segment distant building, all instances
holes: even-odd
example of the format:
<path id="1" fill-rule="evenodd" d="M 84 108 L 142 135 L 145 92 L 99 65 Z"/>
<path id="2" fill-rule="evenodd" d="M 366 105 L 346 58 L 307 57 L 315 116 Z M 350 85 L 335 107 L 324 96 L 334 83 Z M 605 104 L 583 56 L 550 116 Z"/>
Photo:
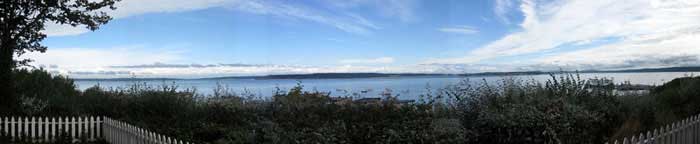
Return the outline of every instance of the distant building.
<path id="1" fill-rule="evenodd" d="M 330 97 L 329 100 L 331 103 L 340 105 L 349 104 L 352 102 L 352 99 L 347 97 Z"/>
<path id="2" fill-rule="evenodd" d="M 358 99 L 354 101 L 355 103 L 366 104 L 380 104 L 381 102 L 381 98 L 360 98 L 362 99 Z"/>
<path id="3" fill-rule="evenodd" d="M 613 79 L 603 78 L 590 78 L 586 83 L 586 87 L 589 92 L 602 93 L 602 94 L 611 95 L 615 93 L 615 85 Z"/>
<path id="4" fill-rule="evenodd" d="M 398 103 L 401 104 L 410 104 L 415 103 L 415 100 L 398 100 Z"/>
<path id="5" fill-rule="evenodd" d="M 603 78 L 592 78 L 588 80 L 587 85 L 590 88 L 594 88 L 599 87 L 597 88 L 606 87 L 612 87 L 614 86 L 614 82 L 613 79 Z"/>
<path id="6" fill-rule="evenodd" d="M 616 86 L 615 85 L 616 93 L 617 94 L 623 96 L 630 96 L 641 95 L 645 95 L 649 93 L 651 89 L 653 89 L 655 86 L 650 85 L 634 84 L 628 81 L 626 81 Z"/>
<path id="7" fill-rule="evenodd" d="M 394 105 L 399 107 L 402 106 L 407 105 L 415 103 L 415 100 L 398 100 L 396 104 Z"/>
<path id="8" fill-rule="evenodd" d="M 649 90 L 655 87 L 650 85 L 635 84 L 631 84 L 631 82 L 627 81 L 624 82 L 618 85 L 616 85 L 616 89 L 619 90 L 627 91 L 628 90 Z"/>
<path id="9" fill-rule="evenodd" d="M 613 79 L 605 78 L 592 78 L 587 81 L 586 85 L 587 89 L 591 92 L 600 92 L 622 96 L 633 95 L 640 95 L 649 93 L 650 89 L 651 89 L 655 86 L 635 84 L 631 84 L 628 80 L 620 84 L 615 84 Z"/>

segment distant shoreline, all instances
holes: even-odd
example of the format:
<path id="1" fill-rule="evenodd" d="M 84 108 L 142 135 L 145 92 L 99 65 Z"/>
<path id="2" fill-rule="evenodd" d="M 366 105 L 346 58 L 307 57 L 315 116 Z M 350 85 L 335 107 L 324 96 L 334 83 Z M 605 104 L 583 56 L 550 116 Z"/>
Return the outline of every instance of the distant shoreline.
<path id="1" fill-rule="evenodd" d="M 76 78 L 73 80 L 84 81 L 129 81 L 140 80 L 144 81 L 165 80 L 205 80 L 228 79 L 248 79 L 263 80 L 286 79 L 344 79 L 367 78 L 416 77 L 464 77 L 487 76 L 516 76 L 539 75 L 551 74 L 570 73 L 643 73 L 666 72 L 700 72 L 700 67 L 671 67 L 667 68 L 651 68 L 639 69 L 617 70 L 596 70 L 574 71 L 545 72 L 541 71 L 504 72 L 485 72 L 477 73 L 455 74 L 442 74 L 420 73 L 323 73 L 301 74 L 268 75 L 264 76 L 233 76 L 219 77 L 197 78 Z"/>

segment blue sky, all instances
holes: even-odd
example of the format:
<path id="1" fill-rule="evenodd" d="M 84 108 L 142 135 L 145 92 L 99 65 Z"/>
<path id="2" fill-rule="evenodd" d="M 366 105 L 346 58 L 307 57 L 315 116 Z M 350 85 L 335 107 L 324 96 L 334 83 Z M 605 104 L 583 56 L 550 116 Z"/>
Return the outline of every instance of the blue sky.
<path id="1" fill-rule="evenodd" d="M 454 0 L 435 1 L 423 0 L 307 0 L 297 1 L 275 0 L 123 0 L 116 11 L 108 11 L 115 19 L 94 32 L 67 26 L 49 25 L 45 31 L 50 36 L 42 43 L 50 48 L 45 54 L 34 53 L 23 56 L 37 60 L 34 65 L 44 67 L 54 72 L 77 77 L 196 77 L 329 72 L 402 72 L 457 73 L 493 71 L 616 69 L 695 65 L 698 61 L 700 48 L 696 47 L 700 31 L 700 3 L 691 1 L 624 0 L 618 1 L 594 0 L 490 0 L 476 1 Z"/>

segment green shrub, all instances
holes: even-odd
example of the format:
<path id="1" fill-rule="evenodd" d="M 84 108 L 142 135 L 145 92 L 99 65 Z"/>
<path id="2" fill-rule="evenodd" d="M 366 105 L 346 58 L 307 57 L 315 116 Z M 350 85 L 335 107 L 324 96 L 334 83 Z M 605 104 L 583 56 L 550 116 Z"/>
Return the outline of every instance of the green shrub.
<path id="1" fill-rule="evenodd" d="M 651 95 L 627 96 L 617 96 L 607 90 L 586 88 L 584 80 L 573 74 L 558 75 L 543 83 L 532 80 L 521 80 L 507 77 L 495 84 L 486 83 L 474 84 L 468 80 L 424 94 L 422 99 L 413 104 L 399 104 L 396 97 L 388 91 L 383 97 L 384 101 L 378 104 L 340 103 L 331 103 L 328 93 L 304 90 L 301 84 L 287 91 L 279 91 L 271 97 L 264 99 L 247 93 L 237 94 L 219 84 L 213 96 L 197 95 L 194 90 L 180 89 L 175 85 L 152 86 L 142 83 L 137 83 L 129 87 L 104 89 L 98 86 L 92 87 L 81 92 L 76 90 L 72 79 L 60 76 L 53 76 L 44 70 L 17 70 L 17 82 L 23 106 L 18 115 L 47 116 L 105 116 L 124 121 L 151 131 L 184 140 L 199 143 L 601 143 L 651 129 L 700 112 L 700 78 L 680 78 L 652 90 Z M 10 139 L 0 136 L 0 143 L 5 143 Z"/>
<path id="2" fill-rule="evenodd" d="M 580 80 L 575 74 L 565 74 L 558 77 L 554 76 L 543 84 L 533 81 L 525 81 L 511 78 L 507 78 L 495 85 L 489 84 L 485 81 L 480 85 L 473 85 L 468 81 L 453 85 L 443 90 L 443 94 L 454 99 L 453 104 L 461 116 L 461 123 L 464 127 L 467 143 L 604 143 L 617 126 L 617 113 L 621 108 L 615 96 L 605 92 L 590 91 L 585 86 L 585 81 Z"/>

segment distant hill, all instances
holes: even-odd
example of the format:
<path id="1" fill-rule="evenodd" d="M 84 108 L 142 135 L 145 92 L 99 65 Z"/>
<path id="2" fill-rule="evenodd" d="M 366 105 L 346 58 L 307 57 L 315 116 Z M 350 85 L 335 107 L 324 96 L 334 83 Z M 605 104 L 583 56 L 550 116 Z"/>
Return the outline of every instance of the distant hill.
<path id="1" fill-rule="evenodd" d="M 75 80 L 86 81 L 106 81 L 104 80 L 111 81 L 155 81 L 174 80 L 180 80 L 182 79 L 174 78 L 75 78 Z"/>
<path id="2" fill-rule="evenodd" d="M 428 76 L 455 76 L 457 75 L 445 74 L 435 74 L 413 73 L 397 73 L 393 74 L 379 73 L 316 73 L 312 74 L 301 74 L 279 75 L 272 75 L 259 77 L 256 79 L 332 79 L 355 78 L 365 78 L 386 77 L 405 77 Z"/>
<path id="3" fill-rule="evenodd" d="M 553 72 L 533 71 L 525 71 L 521 72 L 485 72 L 477 73 L 455 74 L 440 74 L 418 73 L 323 73 L 301 74 L 268 75 L 266 76 L 243 76 L 221 77 L 199 78 L 197 79 L 272 79 L 337 79 L 360 78 L 394 77 L 459 77 L 482 76 L 505 76 L 528 75 L 538 75 L 554 73 L 571 73 L 576 71 Z M 628 73 L 659 72 L 700 72 L 700 67 L 669 67 L 667 68 L 651 68 L 639 69 L 617 70 L 592 70 L 578 71 L 578 73 Z M 114 78 L 110 79 L 75 79 L 78 80 L 106 80 L 123 81 L 144 80 L 142 81 L 151 80 L 183 80 L 176 78 Z"/>
<path id="4" fill-rule="evenodd" d="M 667 68 L 654 68 L 636 69 L 623 70 L 607 71 L 597 71 L 600 72 L 700 72 L 700 67 L 669 67 Z"/>
<path id="5" fill-rule="evenodd" d="M 531 71 L 525 71 L 523 72 L 490 72 L 474 73 L 460 74 L 460 76 L 505 76 L 522 75 L 533 75 L 548 74 L 552 72 Z"/>
<path id="6" fill-rule="evenodd" d="M 590 70 L 578 71 L 578 73 L 633 73 L 656 72 L 700 72 L 700 67 L 669 67 L 667 68 L 650 68 L 638 69 L 616 70 Z M 524 75 L 537 75 L 555 73 L 574 73 L 577 71 L 562 71 L 564 72 L 558 71 L 551 72 L 533 71 L 526 71 L 522 72 L 492 72 L 472 73 L 462 74 L 459 76 L 501 76 Z"/>

